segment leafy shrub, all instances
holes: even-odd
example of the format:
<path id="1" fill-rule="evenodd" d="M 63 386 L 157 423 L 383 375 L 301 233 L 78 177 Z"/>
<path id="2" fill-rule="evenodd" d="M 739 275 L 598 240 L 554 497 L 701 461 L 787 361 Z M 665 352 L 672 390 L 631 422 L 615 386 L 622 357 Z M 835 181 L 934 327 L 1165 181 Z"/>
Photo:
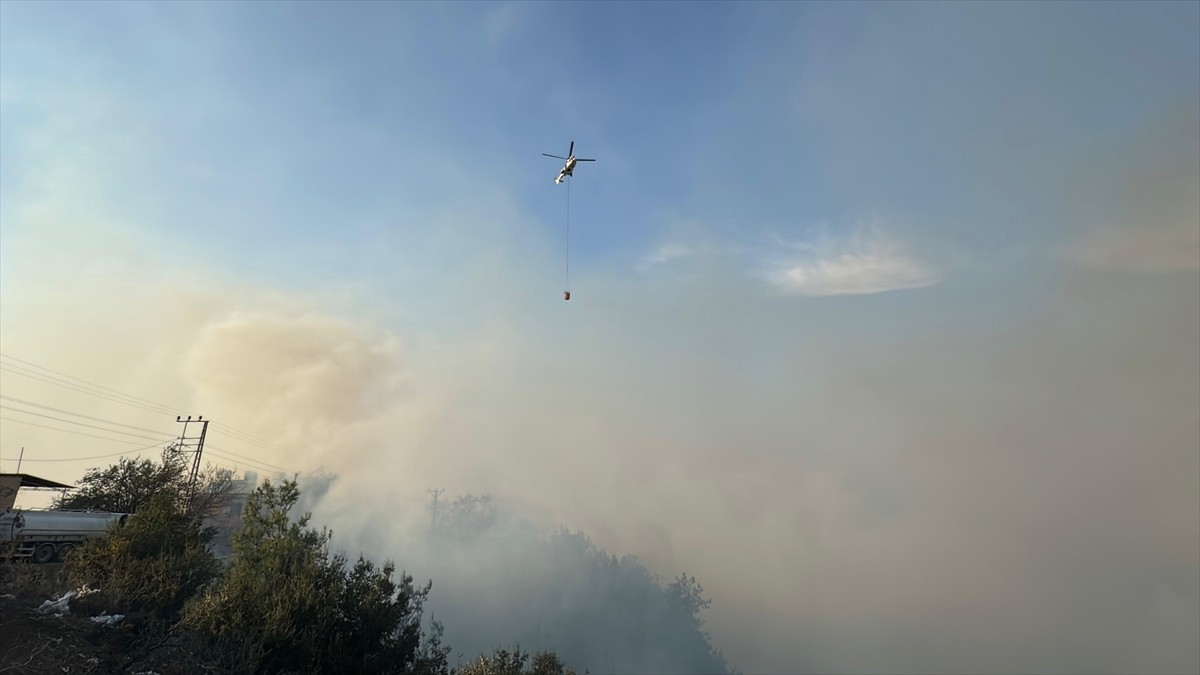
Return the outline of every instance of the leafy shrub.
<path id="1" fill-rule="evenodd" d="M 99 591 L 89 604 L 101 604 L 114 611 L 141 612 L 169 621 L 177 619 L 185 603 L 220 572 L 220 565 L 206 548 L 213 534 L 211 529 L 203 527 L 200 520 L 184 511 L 170 493 L 160 493 L 151 497 L 124 526 L 115 528 L 104 537 L 90 540 L 68 557 L 63 569 L 74 585 L 87 585 Z"/>
<path id="2" fill-rule="evenodd" d="M 300 496 L 295 481 L 285 481 L 277 486 L 267 481 L 252 494 L 243 513 L 243 525 L 234 538 L 234 554 L 226 575 L 188 607 L 182 625 L 210 638 L 215 644 L 248 644 L 261 647 L 262 658 L 254 669 L 260 672 L 350 672 L 363 673 L 445 671 L 445 650 L 437 643 L 422 649 L 420 623 L 422 607 L 431 585 L 417 590 L 407 574 L 393 580 L 394 565 L 389 561 L 380 568 L 360 557 L 351 567 L 344 556 L 328 556 L 329 531 L 308 528 L 309 513 L 292 522 L 288 515 Z"/>

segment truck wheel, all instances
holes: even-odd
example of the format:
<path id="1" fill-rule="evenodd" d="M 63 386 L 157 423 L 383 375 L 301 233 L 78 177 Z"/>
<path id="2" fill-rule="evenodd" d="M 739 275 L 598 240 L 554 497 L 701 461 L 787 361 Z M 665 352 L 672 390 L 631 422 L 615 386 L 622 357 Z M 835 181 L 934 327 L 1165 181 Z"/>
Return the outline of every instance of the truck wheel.
<path id="1" fill-rule="evenodd" d="M 58 552 L 57 558 L 61 561 L 66 559 L 69 555 L 75 549 L 75 545 L 70 543 L 64 543 L 59 547 Z"/>
<path id="2" fill-rule="evenodd" d="M 38 546 L 35 551 L 32 558 L 34 563 L 42 564 L 50 562 L 55 557 L 55 548 L 53 544 L 46 543 Z"/>

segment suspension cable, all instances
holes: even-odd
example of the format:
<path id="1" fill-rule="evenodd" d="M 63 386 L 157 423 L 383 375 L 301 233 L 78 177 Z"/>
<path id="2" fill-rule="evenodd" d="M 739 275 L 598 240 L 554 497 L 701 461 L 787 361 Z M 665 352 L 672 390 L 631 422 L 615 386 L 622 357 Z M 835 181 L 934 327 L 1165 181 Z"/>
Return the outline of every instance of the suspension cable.
<path id="1" fill-rule="evenodd" d="M 569 175 L 566 182 L 568 186 L 567 192 L 566 235 L 565 270 L 565 283 L 564 300 L 570 300 L 570 277 L 569 268 L 570 246 L 570 201 L 571 185 L 572 181 Z"/>

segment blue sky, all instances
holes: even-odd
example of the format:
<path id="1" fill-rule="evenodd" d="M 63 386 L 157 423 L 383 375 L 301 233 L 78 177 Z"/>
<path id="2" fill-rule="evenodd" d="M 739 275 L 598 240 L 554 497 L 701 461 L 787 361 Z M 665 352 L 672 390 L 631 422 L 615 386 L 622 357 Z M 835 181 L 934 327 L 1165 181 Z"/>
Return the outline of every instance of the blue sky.
<path id="1" fill-rule="evenodd" d="M 602 162 L 584 168 L 575 196 L 575 255 L 579 270 L 629 268 L 665 240 L 702 226 L 725 247 L 760 247 L 773 236 L 807 241 L 822 227 L 841 237 L 865 220 L 883 216 L 900 235 L 930 249 L 952 247 L 981 258 L 1016 247 L 1053 245 L 1059 233 L 1031 220 L 1053 203 L 1064 175 L 1102 140 L 1130 133 L 1163 109 L 1196 97 L 1195 5 L 1180 3 L 1151 10 L 1132 5 L 1022 5 L 622 4 L 427 5 L 407 3 L 252 5 L 175 4 L 151 9 L 135 4 L 7 5 L 8 26 L 36 23 L 40 30 L 7 33 L 5 75 L 11 90 L 69 91 L 86 116 L 115 130 L 109 138 L 72 145 L 123 186 L 112 206 L 169 239 L 196 241 L 216 266 L 289 275 L 270 255 L 247 260 L 250 251 L 291 250 L 330 275 L 361 269 L 361 253 L 381 236 L 422 231 L 420 221 L 449 203 L 487 204 L 499 190 L 534 224 L 528 235 L 548 244 L 563 233 L 563 194 L 536 178 L 557 169 L 541 152 L 561 153 L 569 139 Z M 24 141 L 23 127 L 45 119 L 50 110 L 14 93 L 6 108 L 6 184 L 18 189 L 35 148 Z M 324 250 L 324 256 L 298 252 L 308 244 Z"/>
<path id="2" fill-rule="evenodd" d="M 322 514 L 340 532 L 363 532 L 362 514 L 386 512 L 431 486 L 493 493 L 589 532 L 614 553 L 636 553 L 659 574 L 693 568 L 713 597 L 712 631 L 743 671 L 1195 671 L 1200 527 L 1200 389 L 1200 3 L 30 3 L 0 4 L 0 352 L 219 420 L 275 446 L 217 445 L 298 471 L 334 465 L 343 477 Z M 125 424 L 161 425 L 157 418 L 4 372 L 4 395 Z M 20 446 L 41 462 L 122 449 L 7 420 L 0 428 L 4 467 Z M 571 187 L 571 303 L 563 303 L 566 186 L 555 186 L 556 159 L 573 139 L 582 164 Z M 89 464 L 66 461 L 49 477 L 72 481 Z M 404 551 L 396 540 L 363 538 L 380 556 Z M 1091 578 L 1075 575 L 1107 552 Z"/>

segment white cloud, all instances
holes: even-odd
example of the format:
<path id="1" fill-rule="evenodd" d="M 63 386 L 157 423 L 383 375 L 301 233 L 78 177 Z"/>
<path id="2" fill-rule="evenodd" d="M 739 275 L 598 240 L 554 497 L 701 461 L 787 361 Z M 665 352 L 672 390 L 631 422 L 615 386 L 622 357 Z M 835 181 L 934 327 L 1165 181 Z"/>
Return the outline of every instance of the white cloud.
<path id="1" fill-rule="evenodd" d="M 766 265 L 765 276 L 778 291 L 792 295 L 821 296 L 870 294 L 929 286 L 941 282 L 941 275 L 923 262 L 905 253 L 900 243 L 883 235 L 875 226 L 843 240 L 829 239 L 816 244 L 806 243 L 788 245 L 795 253 Z"/>
<path id="2" fill-rule="evenodd" d="M 697 250 L 692 246 L 677 242 L 664 242 L 657 247 L 654 252 L 644 257 L 638 266 L 639 270 L 644 271 L 649 269 L 658 265 L 664 264 L 673 260 L 694 255 Z"/>

